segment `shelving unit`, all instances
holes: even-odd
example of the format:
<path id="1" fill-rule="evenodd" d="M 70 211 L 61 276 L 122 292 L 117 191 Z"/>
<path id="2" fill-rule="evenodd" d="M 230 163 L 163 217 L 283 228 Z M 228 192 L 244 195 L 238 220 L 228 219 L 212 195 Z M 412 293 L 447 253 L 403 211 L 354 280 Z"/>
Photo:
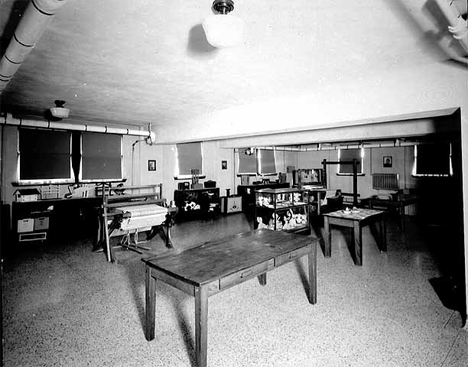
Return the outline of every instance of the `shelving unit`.
<path id="1" fill-rule="evenodd" d="M 180 190 L 174 190 L 174 202 L 178 209 L 177 220 L 201 219 L 209 215 L 216 215 L 220 213 L 220 201 L 219 188 L 204 188 L 200 189 Z"/>
<path id="2" fill-rule="evenodd" d="M 13 202 L 13 229 L 17 242 L 36 241 L 46 241 L 48 237 L 50 225 L 50 218 L 53 210 L 53 206 L 50 206 L 39 201 L 32 202 Z"/>
<path id="3" fill-rule="evenodd" d="M 326 189 L 319 189 L 316 188 L 312 189 L 304 189 L 308 191 L 308 195 L 310 207 L 310 215 L 315 217 L 316 216 L 320 216 L 322 213 L 322 209 L 321 202 L 326 196 Z"/>
<path id="4" fill-rule="evenodd" d="M 255 207 L 255 228 L 267 228 L 280 231 L 292 231 L 296 232 L 301 231 L 310 231 L 310 217 L 309 210 L 310 206 L 309 202 L 308 191 L 295 188 L 285 188 L 283 189 L 266 189 L 256 190 L 255 194 L 256 198 Z"/>
<path id="5" fill-rule="evenodd" d="M 289 182 L 281 183 L 277 183 L 274 182 L 270 183 L 266 183 L 251 185 L 237 185 L 237 195 L 242 196 L 242 208 L 243 212 L 248 213 L 253 213 L 255 206 L 255 191 L 258 190 L 270 188 L 278 189 L 281 188 L 289 188 L 290 186 Z"/>

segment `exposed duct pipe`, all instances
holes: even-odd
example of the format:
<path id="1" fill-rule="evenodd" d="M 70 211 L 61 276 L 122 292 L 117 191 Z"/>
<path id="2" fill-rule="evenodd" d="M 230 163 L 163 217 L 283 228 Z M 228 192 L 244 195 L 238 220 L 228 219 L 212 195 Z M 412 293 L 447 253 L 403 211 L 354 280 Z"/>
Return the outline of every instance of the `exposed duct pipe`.
<path id="1" fill-rule="evenodd" d="M 23 15 L 3 56 L 0 62 L 0 93 L 4 90 L 24 61 L 44 32 L 50 22 L 56 13 L 68 0 L 31 0 Z"/>
<path id="2" fill-rule="evenodd" d="M 135 130 L 102 126 L 96 126 L 84 124 L 73 124 L 60 122 L 33 120 L 29 120 L 18 118 L 14 118 L 11 114 L 7 113 L 0 122 L 0 125 L 8 125 L 40 128 L 53 129 L 68 130 L 89 132 L 108 133 L 136 136 L 141 136 L 147 138 L 147 141 L 155 142 L 155 136 L 154 132 L 150 131 L 150 125 L 148 131 Z"/>
<path id="3" fill-rule="evenodd" d="M 377 142 L 345 143 L 319 143 L 307 145 L 295 146 L 271 146 L 257 147 L 257 149 L 282 151 L 297 152 L 322 151 L 344 149 L 374 148 L 397 147 L 404 147 L 418 145 L 423 144 L 426 142 L 414 141 L 405 141 L 398 139 L 394 140 L 384 141 Z"/>
<path id="4" fill-rule="evenodd" d="M 447 0 L 436 0 L 439 7 L 445 17 L 449 23 L 448 29 L 454 38 L 459 41 L 464 50 L 468 53 L 468 26 L 467 21 L 464 20 L 461 13 L 457 8 L 453 1 L 447 2 Z"/>

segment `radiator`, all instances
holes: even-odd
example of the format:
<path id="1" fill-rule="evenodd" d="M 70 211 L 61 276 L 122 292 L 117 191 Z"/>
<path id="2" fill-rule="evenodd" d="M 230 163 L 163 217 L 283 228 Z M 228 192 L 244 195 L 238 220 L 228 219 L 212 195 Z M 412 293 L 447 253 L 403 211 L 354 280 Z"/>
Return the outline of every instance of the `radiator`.
<path id="1" fill-rule="evenodd" d="M 372 185 L 373 189 L 382 190 L 398 190 L 399 188 L 399 176 L 398 174 L 388 173 L 390 174 L 384 173 L 375 173 L 377 174 L 372 174 Z"/>

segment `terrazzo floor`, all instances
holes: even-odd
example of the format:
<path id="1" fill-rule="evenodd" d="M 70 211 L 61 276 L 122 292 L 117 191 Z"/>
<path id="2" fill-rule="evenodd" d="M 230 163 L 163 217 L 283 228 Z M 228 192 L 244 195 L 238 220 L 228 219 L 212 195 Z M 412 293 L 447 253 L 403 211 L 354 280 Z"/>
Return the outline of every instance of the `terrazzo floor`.
<path id="1" fill-rule="evenodd" d="M 364 228 L 363 267 L 355 266 L 348 250 L 349 232 L 333 229 L 332 256 L 326 259 L 318 248 L 318 301 L 315 306 L 308 303 L 304 287 L 307 266 L 305 258 L 283 266 L 268 273 L 267 286 L 261 287 L 255 278 L 209 298 L 208 335 L 208 365 L 215 367 L 264 366 L 298 367 L 319 366 L 411 366 L 468 367 L 468 334 L 449 287 L 456 261 L 439 249 L 451 246 L 433 229 L 429 230 L 408 220 L 406 231 L 401 233 L 393 222 L 387 226 L 388 253 L 380 253 L 368 229 Z M 36 244 L 22 245 L 21 250 L 4 258 L 2 283 L 3 299 L 3 366 L 149 366 L 180 367 L 195 366 L 194 349 L 194 299 L 161 282 L 157 283 L 156 340 L 146 342 L 144 331 L 144 266 L 141 257 L 168 251 L 159 237 L 150 243 L 151 251 L 143 256 L 131 251 L 116 250 L 119 264 L 107 263 L 103 253 L 93 253 L 91 240 L 65 240 L 43 245 Z M 181 223 L 173 227 L 173 241 L 178 251 L 202 241 L 250 230 L 251 224 L 242 213 L 210 220 Z"/>

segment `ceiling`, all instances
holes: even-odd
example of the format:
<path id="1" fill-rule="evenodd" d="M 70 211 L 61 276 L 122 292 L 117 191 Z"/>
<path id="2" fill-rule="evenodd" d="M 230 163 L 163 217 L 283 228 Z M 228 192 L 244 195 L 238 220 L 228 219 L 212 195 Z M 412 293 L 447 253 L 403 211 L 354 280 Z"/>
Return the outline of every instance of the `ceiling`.
<path id="1" fill-rule="evenodd" d="M 34 48 L 4 90 L 0 99 L 2 111 L 19 115 L 43 118 L 56 99 L 64 100 L 71 111 L 69 122 L 91 121 L 120 127 L 153 125 L 162 128 L 167 125 L 189 123 L 192 119 L 215 111 L 296 94 L 306 94 L 309 89 L 365 77 L 398 68 L 412 68 L 429 63 L 443 62 L 460 53 L 460 49 L 446 30 L 447 22 L 438 9 L 435 0 L 269 0 L 236 0 L 234 14 L 244 20 L 246 29 L 243 43 L 233 48 L 216 50 L 207 43 L 201 23 L 211 12 L 211 0 L 184 1 L 180 0 L 138 0 L 88 1 L 68 0 L 53 18 Z M 22 0 L 1 0 L 0 11 L 1 52 L 2 56 L 29 1 Z M 459 0 L 462 8 L 465 1 Z"/>

